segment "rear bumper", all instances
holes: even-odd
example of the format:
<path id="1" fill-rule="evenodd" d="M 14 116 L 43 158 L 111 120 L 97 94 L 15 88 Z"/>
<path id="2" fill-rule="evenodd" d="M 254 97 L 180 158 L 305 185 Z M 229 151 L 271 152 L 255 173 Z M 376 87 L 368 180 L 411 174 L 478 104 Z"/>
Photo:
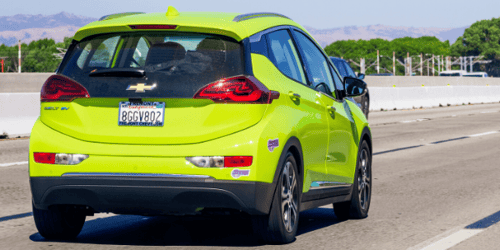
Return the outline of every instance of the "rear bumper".
<path id="1" fill-rule="evenodd" d="M 195 212 L 197 208 L 221 208 L 241 210 L 250 214 L 268 214 L 274 191 L 274 184 L 268 183 L 241 181 L 232 181 L 216 180 L 212 178 L 140 177 L 105 177 L 31 177 L 30 182 L 34 206 L 40 209 L 47 209 L 50 205 L 67 204 L 89 206 L 96 212 L 111 212 L 119 214 L 155 215 L 168 214 L 190 214 Z"/>

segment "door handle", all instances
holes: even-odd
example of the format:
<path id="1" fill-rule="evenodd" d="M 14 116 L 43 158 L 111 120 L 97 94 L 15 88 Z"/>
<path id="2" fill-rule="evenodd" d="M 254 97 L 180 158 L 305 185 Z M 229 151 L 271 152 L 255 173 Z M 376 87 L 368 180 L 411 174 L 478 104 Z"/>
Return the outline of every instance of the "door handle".
<path id="1" fill-rule="evenodd" d="M 328 106 L 327 108 L 331 111 L 329 112 L 334 112 L 332 113 L 336 112 L 336 108 L 333 106 Z"/>
<path id="2" fill-rule="evenodd" d="M 301 98 L 300 94 L 291 92 L 289 92 L 289 96 L 293 99 L 300 99 Z"/>

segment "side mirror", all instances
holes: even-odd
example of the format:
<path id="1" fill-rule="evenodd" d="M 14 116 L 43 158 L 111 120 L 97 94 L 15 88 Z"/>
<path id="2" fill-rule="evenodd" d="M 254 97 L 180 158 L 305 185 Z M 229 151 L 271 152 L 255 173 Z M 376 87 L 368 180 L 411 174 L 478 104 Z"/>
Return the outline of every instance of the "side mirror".
<path id="1" fill-rule="evenodd" d="M 344 77 L 344 87 L 346 92 L 346 96 L 349 97 L 354 97 L 359 96 L 367 92 L 367 87 L 365 82 L 357 78 L 349 77 Z"/>
<path id="2" fill-rule="evenodd" d="M 361 80 L 365 79 L 365 74 L 359 73 L 358 74 L 358 79 L 362 79 Z"/>

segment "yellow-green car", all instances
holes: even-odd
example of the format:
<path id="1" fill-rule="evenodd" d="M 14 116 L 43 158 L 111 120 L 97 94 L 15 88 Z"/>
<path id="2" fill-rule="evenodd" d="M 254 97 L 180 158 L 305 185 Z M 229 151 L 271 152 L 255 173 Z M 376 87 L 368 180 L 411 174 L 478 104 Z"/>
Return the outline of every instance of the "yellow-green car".
<path id="1" fill-rule="evenodd" d="M 126 13 L 106 16 L 78 30 L 57 72 L 46 81 L 41 90 L 41 114 L 31 133 L 29 163 L 34 217 L 39 233 L 47 239 L 71 239 L 79 234 L 87 216 L 102 212 L 144 215 L 186 215 L 209 214 L 219 211 L 250 214 L 256 234 L 266 242 L 285 243 L 293 241 L 297 232 L 300 211 L 334 203 L 334 212 L 339 219 L 366 217 L 370 206 L 372 141 L 368 122 L 360 109 L 344 97 L 362 95 L 366 90 L 366 85 L 357 79 L 346 77 L 342 83 L 337 71 L 322 49 L 304 28 L 283 15 L 272 13 L 235 14 L 229 13 L 180 13 L 170 6 L 166 13 Z"/>

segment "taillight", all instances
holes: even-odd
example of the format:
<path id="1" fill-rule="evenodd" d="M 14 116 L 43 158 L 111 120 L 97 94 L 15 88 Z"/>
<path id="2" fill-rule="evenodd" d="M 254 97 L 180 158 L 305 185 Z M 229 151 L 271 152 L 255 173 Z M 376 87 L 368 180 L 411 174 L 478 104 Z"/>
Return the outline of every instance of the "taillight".
<path id="1" fill-rule="evenodd" d="M 128 26 L 132 29 L 176 29 L 177 27 L 177 25 L 130 25 Z"/>
<path id="2" fill-rule="evenodd" d="M 41 93 L 41 102 L 45 102 L 60 101 L 69 102 L 77 98 L 86 98 L 90 97 L 88 91 L 81 85 L 75 81 L 63 76 L 59 75 L 52 75 L 47 79 L 42 88 Z"/>
<path id="3" fill-rule="evenodd" d="M 54 164 L 55 162 L 55 153 L 41 153 L 38 152 L 34 153 L 34 158 L 35 162 L 40 163 L 50 164 Z"/>
<path id="4" fill-rule="evenodd" d="M 210 99 L 216 102 L 221 102 L 228 103 L 226 102 L 248 103 L 267 104 L 272 103 L 272 100 L 279 98 L 279 92 L 270 90 L 254 77 L 250 76 L 236 76 L 238 77 L 227 78 L 219 80 L 213 83 L 211 83 L 201 89 L 195 94 L 193 98 L 198 99 Z"/>
<path id="5" fill-rule="evenodd" d="M 47 153 L 35 152 L 34 154 L 34 158 L 35 162 L 39 163 L 50 164 L 71 165 L 75 165 L 81 163 L 81 162 L 89 157 L 89 155 L 79 154 L 51 153 Z"/>

